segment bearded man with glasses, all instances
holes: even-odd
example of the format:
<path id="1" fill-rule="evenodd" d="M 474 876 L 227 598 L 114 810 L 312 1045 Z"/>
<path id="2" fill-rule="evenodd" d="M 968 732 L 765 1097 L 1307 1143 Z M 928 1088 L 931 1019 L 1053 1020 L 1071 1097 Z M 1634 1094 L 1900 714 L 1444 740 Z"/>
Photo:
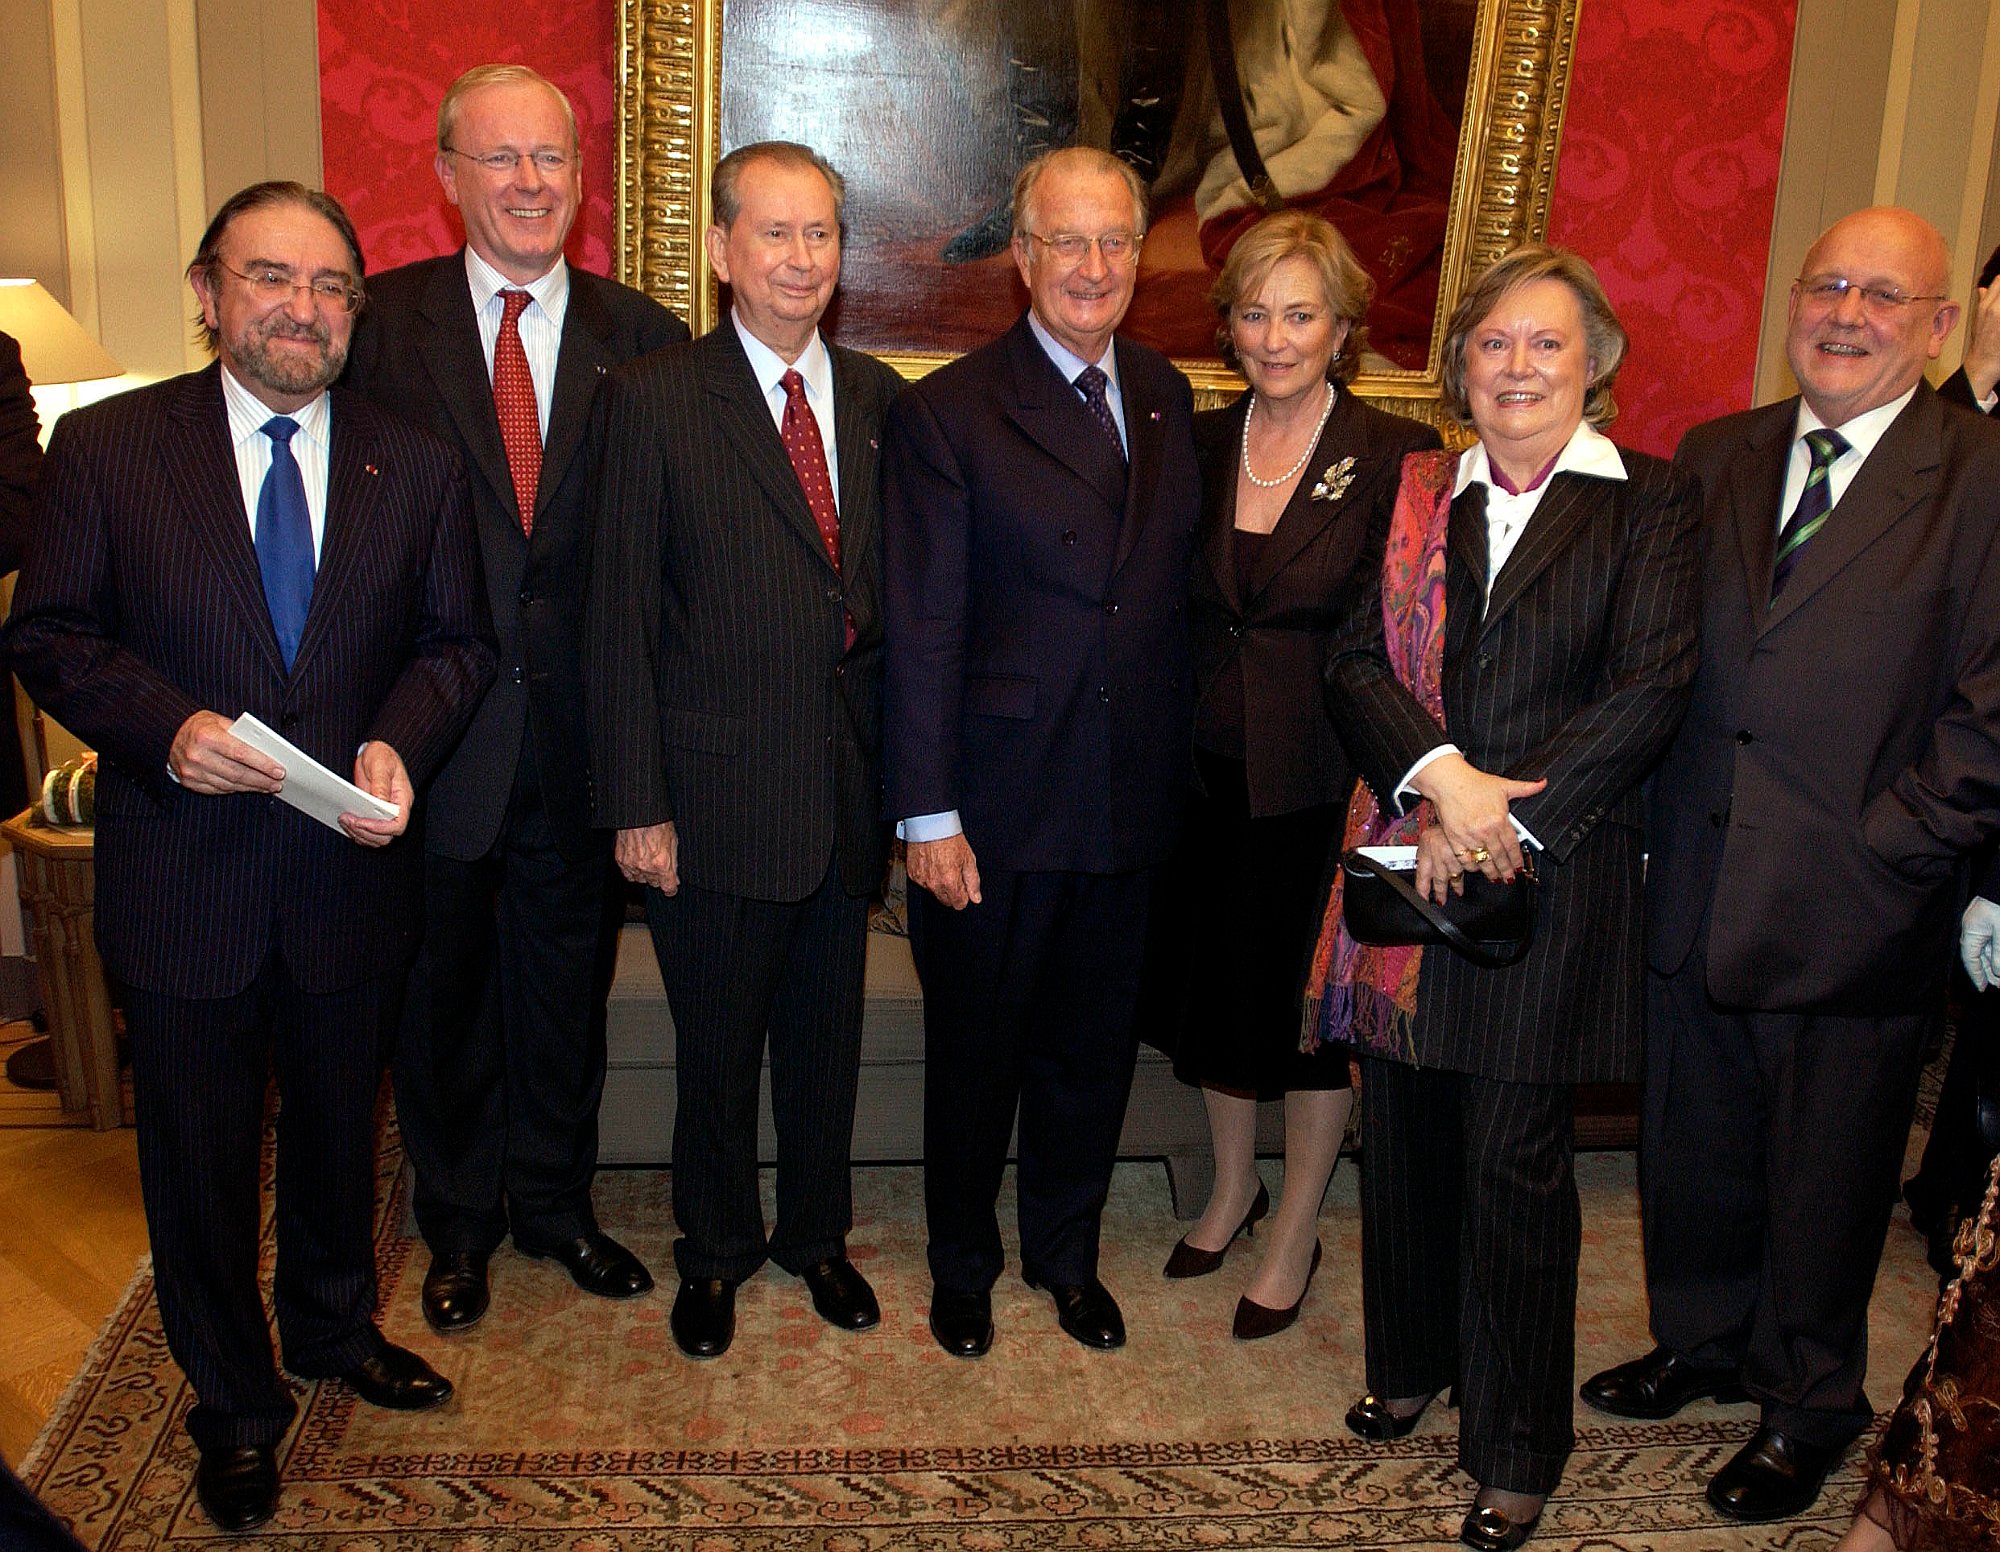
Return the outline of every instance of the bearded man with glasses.
<path id="1" fill-rule="evenodd" d="M 100 751 L 95 842 L 97 944 L 131 1035 L 140 1174 L 165 1337 L 197 1397 L 186 1424 L 200 1450 L 196 1494 L 221 1531 L 249 1531 L 272 1516 L 278 1489 L 275 1449 L 296 1411 L 291 1386 L 276 1371 L 258 1282 L 259 1158 L 267 1077 L 278 1081 L 275 1314 L 285 1369 L 307 1380 L 339 1379 L 372 1405 L 408 1411 L 443 1404 L 453 1388 L 418 1355 L 387 1343 L 375 1325 L 373 1104 L 386 1026 L 419 932 L 420 854 L 404 836 L 417 790 L 442 763 L 494 672 L 465 485 L 449 446 L 337 387 L 362 293 L 362 261 L 351 223 L 335 200 L 294 183 L 261 183 L 224 202 L 188 271 L 217 365 L 65 414 L 55 427 L 37 498 L 37 544 L 23 570 L 3 639 L 9 665 L 40 704 Z M 387 818 L 346 813 L 333 828 L 280 801 L 288 770 L 231 730 L 246 712 L 393 809 Z"/>
<path id="2" fill-rule="evenodd" d="M 1800 396 L 1695 427 L 1677 455 L 1705 492 L 1704 579 L 1700 664 L 1688 715 L 1653 784 L 1648 899 L 1649 1010 L 1640 1160 L 1653 1352 L 1586 1381 L 1584 1402 L 1620 1417 L 1665 1418 L 1693 1400 L 1754 1401 L 1761 1425 L 1707 1487 L 1710 1506 L 1733 1521 L 1776 1520 L 1803 1513 L 1876 1409 L 1864 1392 L 1868 1306 L 1912 1117 L 1922 1052 L 1942 1013 L 1971 852 L 2000 828 L 2000 426 L 1946 404 L 1922 379 L 1958 320 L 1942 237 L 1912 212 L 1885 206 L 1839 220 L 1811 246 L 1790 293 L 1787 351 Z"/>
<path id="3" fill-rule="evenodd" d="M 1101 151 L 1068 147 L 1032 161 L 1014 185 L 1013 251 L 1030 309 L 1003 337 L 918 381 L 890 409 L 884 454 L 887 663 L 884 760 L 888 817 L 901 821 L 908 848 L 912 945 L 926 1000 L 925 1166 L 933 1336 L 951 1354 L 977 1358 L 993 1341 L 989 1293 L 1004 1264 L 994 1205 L 1018 1111 L 1022 1275 L 1052 1295 L 1061 1329 L 1089 1348 L 1116 1348 L 1126 1340 L 1121 1311 L 1097 1275 L 1100 1223 L 1136 1056 L 1134 1016 L 1154 873 L 1173 847 L 1188 761 L 1193 692 L 1184 604 L 1199 497 L 1189 383 L 1160 355 L 1114 336 L 1133 295 L 1145 215 L 1143 184 L 1127 164 Z"/>

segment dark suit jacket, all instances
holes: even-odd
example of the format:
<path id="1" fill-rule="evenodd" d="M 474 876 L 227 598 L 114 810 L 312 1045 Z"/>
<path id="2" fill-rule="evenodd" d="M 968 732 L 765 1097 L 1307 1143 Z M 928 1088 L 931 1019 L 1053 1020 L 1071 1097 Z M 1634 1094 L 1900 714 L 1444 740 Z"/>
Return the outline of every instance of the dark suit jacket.
<path id="1" fill-rule="evenodd" d="M 1978 413 L 1982 413 L 1974 396 L 1965 370 L 1961 367 L 1953 372 L 1939 387 L 1938 392 L 1942 398 Z M 1996 404 L 1993 414 L 2000 415 L 2000 404 Z"/>
<path id="2" fill-rule="evenodd" d="M 0 332 L 0 576 L 17 569 L 25 557 L 30 537 L 30 516 L 42 454 L 38 438 L 39 420 L 17 341 Z"/>
<path id="3" fill-rule="evenodd" d="M 744 897 L 791 902 L 812 893 L 836 858 L 844 887 L 855 896 L 879 888 L 887 843 L 879 819 L 881 615 L 880 425 L 902 379 L 871 357 L 832 346 L 842 568 L 836 572 L 730 318 L 699 340 L 653 353 L 610 373 L 599 396 L 599 445 L 604 447 L 587 633 L 586 681 L 598 824 L 619 829 L 675 821 L 682 882 Z M 856 639 L 846 647 L 844 616 L 851 616 Z"/>
<path id="4" fill-rule="evenodd" d="M 462 474 L 449 448 L 355 396 L 333 389 L 327 516 L 312 604 L 291 673 L 285 671 L 268 613 L 228 431 L 218 366 L 69 412 L 56 424 L 37 504 L 38 543 L 22 573 L 3 641 L 13 669 L 41 705 L 100 751 L 95 838 L 97 944 L 113 977 L 160 995 L 207 999 L 244 990 L 275 950 L 304 991 L 324 994 L 382 974 L 415 944 L 420 910 L 420 853 L 406 842 L 369 850 L 268 796 L 189 794 L 167 776 L 166 760 L 177 729 L 196 711 L 250 712 L 340 774 L 351 775 L 358 746 L 379 739 L 396 749 L 416 785 L 433 775 L 491 677 L 493 661 Z"/>
<path id="5" fill-rule="evenodd" d="M 615 282 L 572 268 L 531 536 L 523 532 L 461 252 L 372 276 L 347 367 L 346 384 L 452 443 L 464 456 L 499 655 L 496 681 L 426 797 L 424 844 L 433 852 L 469 862 L 487 854 L 499 836 L 529 726 L 546 810 L 557 844 L 574 859 L 590 844 L 592 820 L 583 702 L 581 633 L 590 557 L 588 482 L 594 451 L 585 441 L 598 382 L 609 367 L 687 336 L 686 327 L 659 303 Z"/>
<path id="6" fill-rule="evenodd" d="M 1709 911 L 1708 990 L 1726 1006 L 1853 1015 L 1911 1013 L 1936 1005 L 1951 967 L 1968 850 L 2000 827 L 2000 425 L 1950 408 L 1920 384 L 1808 547 L 1775 607 L 1766 603 L 1797 399 L 1712 421 L 1687 433 L 1676 461 L 1700 479 L 1705 499 L 1701 665 L 1688 718 L 1660 773 L 1651 835 L 1649 958 L 1667 974 L 1683 964 Z"/>
<path id="7" fill-rule="evenodd" d="M 1125 872 L 1163 861 L 1174 843 L 1189 761 L 1192 699 L 1184 601 L 1199 499 L 1188 382 L 1160 355 L 1121 339 L 1115 344 L 1130 452 L 1129 473 L 1022 318 L 1007 334 L 913 384 L 890 412 L 884 486 L 890 655 L 885 740 L 886 812 L 895 819 L 956 809 L 982 866 L 1015 871 Z"/>
<path id="8" fill-rule="evenodd" d="M 1414 761 L 1449 737 L 1478 769 L 1523 779 L 1548 778 L 1548 788 L 1511 806 L 1541 843 L 1535 946 L 1519 964 L 1503 970 L 1480 969 L 1446 948 L 1426 951 L 1419 981 L 1416 1045 L 1422 1063 L 1511 1082 L 1619 1081 L 1635 1077 L 1642 1024 L 1641 924 L 1642 782 L 1674 735 L 1695 669 L 1698 497 L 1692 482 L 1659 459 L 1621 449 L 1627 481 L 1558 473 L 1499 575 L 1482 619 L 1487 556 L 1483 488 L 1475 485 L 1454 503 L 1448 531 L 1443 731 L 1393 679 L 1383 649 L 1379 583 L 1360 599 L 1334 645 L 1327 682 L 1339 727 L 1370 787 L 1385 802 Z"/>
<path id="9" fill-rule="evenodd" d="M 1379 566 L 1404 454 L 1441 445 L 1435 429 L 1376 409 L 1341 389 L 1311 459 L 1255 565 L 1247 594 L 1239 589 L 1234 544 L 1235 505 L 1247 394 L 1225 408 L 1196 414 L 1194 428 L 1203 492 L 1200 533 L 1190 589 L 1191 642 L 1198 700 L 1234 660 L 1240 661 L 1243 684 L 1246 771 L 1252 814 L 1269 817 L 1323 804 L 1345 805 L 1356 778 L 1324 705 L 1323 678 L 1331 630 Z M 1315 499 L 1313 489 L 1344 458 L 1352 459 L 1347 488 L 1337 499 Z"/>

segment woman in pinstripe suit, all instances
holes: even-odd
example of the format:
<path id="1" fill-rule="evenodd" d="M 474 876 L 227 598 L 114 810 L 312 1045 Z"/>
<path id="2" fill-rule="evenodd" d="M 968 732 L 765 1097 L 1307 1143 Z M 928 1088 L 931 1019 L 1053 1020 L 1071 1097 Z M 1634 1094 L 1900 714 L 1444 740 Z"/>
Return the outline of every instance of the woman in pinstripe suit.
<path id="1" fill-rule="evenodd" d="M 1600 432 L 1627 340 L 1589 266 L 1572 254 L 1533 244 L 1496 262 L 1458 305 L 1446 341 L 1445 403 L 1479 438 L 1463 455 L 1415 453 L 1406 460 L 1382 576 L 1337 632 L 1327 671 L 1330 707 L 1367 786 L 1351 809 L 1347 841 L 1415 841 L 1418 886 L 1441 900 L 1469 868 L 1508 882 L 1532 862 L 1539 879 L 1534 947 L 1508 969 L 1481 969 L 1446 948 L 1370 950 L 1352 944 L 1330 905 L 1314 1036 L 1352 1041 L 1362 1048 L 1363 1268 L 1368 1394 L 1348 1412 L 1349 1427 L 1368 1439 L 1406 1434 L 1432 1397 L 1452 1387 L 1461 1410 L 1459 1462 L 1480 1486 L 1460 1539 L 1481 1550 L 1519 1547 L 1532 1533 L 1573 1445 L 1571 1396 L 1580 1215 L 1573 1173 L 1572 1084 L 1636 1077 L 1641 1023 L 1641 798 L 1639 788 L 1681 716 L 1696 660 L 1696 490 L 1664 461 L 1615 448 Z"/>

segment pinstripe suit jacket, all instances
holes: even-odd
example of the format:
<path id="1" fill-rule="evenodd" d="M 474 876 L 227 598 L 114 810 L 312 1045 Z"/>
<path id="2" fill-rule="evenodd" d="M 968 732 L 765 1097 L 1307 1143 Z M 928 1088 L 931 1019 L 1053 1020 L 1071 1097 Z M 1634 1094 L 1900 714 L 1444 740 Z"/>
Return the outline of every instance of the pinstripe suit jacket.
<path id="1" fill-rule="evenodd" d="M 1483 970 L 1442 947 L 1424 954 L 1415 1038 L 1421 1063 L 1507 1082 L 1622 1081 L 1636 1076 L 1642 1021 L 1642 781 L 1661 756 L 1680 718 L 1695 669 L 1698 499 L 1694 484 L 1661 460 L 1621 449 L 1627 481 L 1558 473 L 1485 600 L 1486 546 L 1483 486 L 1470 486 L 1449 515 L 1442 731 L 1392 677 L 1384 651 L 1379 579 L 1341 626 L 1327 671 L 1334 718 L 1364 777 L 1384 802 L 1417 758 L 1449 737 L 1479 769 L 1522 779 L 1548 778 L 1546 790 L 1513 806 L 1542 845 L 1535 946 L 1519 965 Z"/>
<path id="2" fill-rule="evenodd" d="M 160 995 L 207 999 L 244 990 L 275 950 L 304 991 L 328 993 L 383 973 L 416 943 L 421 855 L 408 843 L 365 849 L 269 796 L 189 794 L 166 775 L 173 736 L 195 711 L 251 712 L 340 774 L 350 774 L 359 744 L 379 739 L 398 751 L 415 785 L 432 776 L 491 678 L 493 660 L 462 473 L 449 448 L 353 395 L 332 389 L 328 506 L 314 593 L 292 671 L 285 670 L 268 614 L 230 439 L 217 365 L 66 414 L 55 427 L 37 506 L 38 541 L 23 571 L 4 639 L 11 665 L 38 702 L 102 754 L 96 801 L 96 939 L 114 977 Z"/>
<path id="3" fill-rule="evenodd" d="M 1687 433 L 1676 461 L 1700 479 L 1705 503 L 1701 664 L 1688 717 L 1659 774 L 1652 828 L 1649 957 L 1654 969 L 1671 974 L 1687 960 L 1705 912 L 1711 912 L 1706 971 L 1709 992 L 1729 1006 L 1862 1016 L 1914 1013 L 1939 1005 L 1951 966 L 1970 850 L 2000 829 L 2000 423 L 1956 409 L 1921 384 L 1850 483 L 1774 605 L 1767 600 L 1797 398 L 1710 422 Z"/>
<path id="4" fill-rule="evenodd" d="M 582 692 L 581 633 L 589 566 L 588 481 L 593 454 L 585 439 L 598 382 L 610 366 L 688 336 L 685 326 L 659 303 L 631 289 L 572 266 L 531 536 L 523 530 L 461 252 L 369 277 L 367 307 L 357 324 L 345 382 L 460 448 L 467 463 L 475 522 L 499 654 L 498 674 L 475 717 L 425 797 L 424 847 L 467 862 L 487 855 L 500 833 L 529 727 L 545 810 L 560 849 L 574 859 L 589 848 L 592 820 Z"/>
<path id="5" fill-rule="evenodd" d="M 1200 498 L 1188 381 L 1160 355 L 1120 339 L 1115 348 L 1130 454 L 1128 472 L 1022 317 L 1003 337 L 914 383 L 890 415 L 885 485 L 890 643 L 886 769 L 888 811 L 895 819 L 956 809 L 981 866 L 1011 871 L 1126 872 L 1160 862 L 1173 847 L 1191 755 L 1192 695 L 1184 603 Z"/>
<path id="6" fill-rule="evenodd" d="M 903 380 L 873 358 L 832 345 L 842 567 L 836 573 L 731 319 L 698 340 L 652 353 L 611 372 L 600 389 L 595 437 L 603 453 L 596 493 L 595 550 L 587 615 L 585 676 L 598 824 L 619 829 L 675 821 L 681 879 L 702 889 L 789 902 L 811 894 L 836 859 L 844 887 L 857 896 L 880 886 L 887 839 L 879 818 L 880 681 L 882 656 L 879 443 L 884 412 Z M 844 616 L 852 616 L 856 640 L 846 648 Z"/>

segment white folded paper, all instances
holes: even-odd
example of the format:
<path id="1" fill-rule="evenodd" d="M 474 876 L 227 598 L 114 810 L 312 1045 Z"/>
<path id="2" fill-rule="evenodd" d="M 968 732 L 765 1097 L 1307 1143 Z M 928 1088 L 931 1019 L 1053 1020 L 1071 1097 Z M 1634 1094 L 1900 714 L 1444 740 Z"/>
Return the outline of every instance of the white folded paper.
<path id="1" fill-rule="evenodd" d="M 232 735 L 281 764 L 286 774 L 278 798 L 330 828 L 338 829 L 341 814 L 384 819 L 396 817 L 400 807 L 376 797 L 323 765 L 246 711 L 231 726 Z"/>

